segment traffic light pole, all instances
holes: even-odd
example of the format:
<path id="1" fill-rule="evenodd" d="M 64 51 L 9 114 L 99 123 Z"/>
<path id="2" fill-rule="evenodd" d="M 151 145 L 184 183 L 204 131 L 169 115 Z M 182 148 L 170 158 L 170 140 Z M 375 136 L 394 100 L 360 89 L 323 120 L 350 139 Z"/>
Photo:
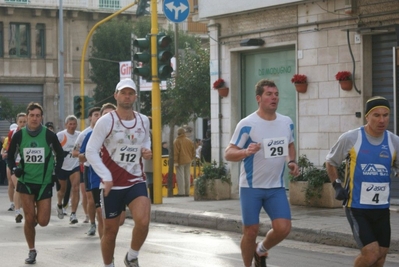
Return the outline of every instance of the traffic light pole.
<path id="1" fill-rule="evenodd" d="M 160 89 L 160 80 L 157 74 L 158 72 L 158 62 L 157 58 L 158 54 L 157 47 L 158 23 L 157 10 L 157 0 L 151 0 L 151 6 L 150 4 L 151 12 L 151 55 L 152 79 L 152 89 L 151 93 L 152 99 L 152 125 L 153 129 L 152 134 L 153 159 L 153 171 L 154 193 L 154 204 L 162 204 L 162 184 L 161 161 L 162 156 L 161 153 L 161 112 Z"/>
<path id="2" fill-rule="evenodd" d="M 132 3 L 116 12 L 107 17 L 95 24 L 88 34 L 85 41 L 82 51 L 82 54 L 80 66 L 80 95 L 83 99 L 85 94 L 84 87 L 84 69 L 85 57 L 88 45 L 91 37 L 96 29 L 102 24 L 108 21 L 119 14 L 133 6 L 136 5 L 138 0 L 137 0 Z M 85 107 L 83 102 L 82 111 L 82 117 L 80 125 L 82 132 L 85 128 L 85 122 L 84 115 L 85 117 L 84 111 Z"/>

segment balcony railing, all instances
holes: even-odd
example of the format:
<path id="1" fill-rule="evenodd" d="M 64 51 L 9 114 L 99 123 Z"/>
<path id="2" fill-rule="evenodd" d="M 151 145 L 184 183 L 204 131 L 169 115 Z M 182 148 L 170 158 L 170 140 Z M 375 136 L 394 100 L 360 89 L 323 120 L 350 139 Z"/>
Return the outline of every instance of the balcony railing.
<path id="1" fill-rule="evenodd" d="M 124 7 L 132 3 L 133 0 L 63 0 L 63 8 L 68 9 L 73 9 L 96 10 L 119 10 Z M 58 9 L 60 1 L 58 0 L 0 0 L 0 6 L 16 6 L 20 7 L 22 6 L 26 7 L 39 8 L 37 7 L 52 9 Z M 126 11 L 129 12 L 135 12 L 137 8 L 136 5 Z M 162 7 L 159 0 L 158 7 L 158 13 L 162 12 Z"/>

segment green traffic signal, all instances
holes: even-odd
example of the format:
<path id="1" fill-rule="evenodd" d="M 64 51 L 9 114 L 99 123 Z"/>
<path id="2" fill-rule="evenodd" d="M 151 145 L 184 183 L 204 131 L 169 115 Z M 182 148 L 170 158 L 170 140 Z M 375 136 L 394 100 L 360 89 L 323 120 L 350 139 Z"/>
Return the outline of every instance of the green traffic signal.
<path id="1" fill-rule="evenodd" d="M 151 65 L 150 36 L 148 35 L 147 34 L 146 38 L 138 38 L 133 41 L 133 45 L 134 47 L 139 49 L 140 51 L 141 52 L 136 52 L 133 56 L 133 61 L 136 61 L 138 64 L 138 66 L 133 68 L 133 73 L 134 75 L 138 75 L 142 77 L 148 81 L 152 81 Z"/>
<path id="2" fill-rule="evenodd" d="M 170 37 L 164 33 L 159 33 L 157 36 L 157 50 L 158 56 L 157 54 L 158 68 L 158 76 L 161 81 L 168 80 L 166 79 L 171 78 L 171 73 L 173 72 L 173 68 L 171 66 L 171 59 L 173 56 L 173 54 L 171 50 L 171 45 L 172 41 L 171 37 Z"/>
<path id="3" fill-rule="evenodd" d="M 82 114 L 82 104 L 83 102 L 82 97 L 78 96 L 74 96 L 74 115 L 78 118 L 80 118 Z"/>
<path id="4" fill-rule="evenodd" d="M 150 12 L 146 9 L 151 6 L 150 5 L 148 2 L 148 0 L 139 0 L 136 12 L 136 15 L 137 17 L 145 15 L 150 15 Z"/>
<path id="5" fill-rule="evenodd" d="M 84 117 L 87 118 L 88 118 L 88 114 L 90 109 L 94 107 L 95 103 L 95 102 L 94 98 L 88 96 L 84 96 Z"/>

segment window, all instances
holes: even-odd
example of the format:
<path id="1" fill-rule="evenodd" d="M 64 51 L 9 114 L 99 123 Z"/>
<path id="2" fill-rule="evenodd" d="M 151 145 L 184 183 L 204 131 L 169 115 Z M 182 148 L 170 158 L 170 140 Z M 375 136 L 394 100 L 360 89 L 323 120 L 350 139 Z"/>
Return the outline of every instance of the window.
<path id="1" fill-rule="evenodd" d="M 121 7 L 120 4 L 120 0 L 99 0 L 99 6 L 100 8 L 113 9 L 119 9 Z"/>
<path id="2" fill-rule="evenodd" d="M 28 0 L 7 0 L 4 2 L 9 3 L 28 3 Z"/>
<path id="3" fill-rule="evenodd" d="M 15 57 L 30 57 L 30 28 L 29 24 L 19 23 L 10 23 L 10 27 L 9 48 L 9 55 Z"/>
<path id="4" fill-rule="evenodd" d="M 36 57 L 39 58 L 45 58 L 45 25 L 43 24 L 37 24 L 36 27 L 36 38 L 35 42 L 36 46 Z"/>
<path id="5" fill-rule="evenodd" d="M 4 41 L 3 32 L 3 24 L 4 23 L 0 22 L 0 57 L 3 57 L 4 56 L 3 47 L 3 39 Z"/>

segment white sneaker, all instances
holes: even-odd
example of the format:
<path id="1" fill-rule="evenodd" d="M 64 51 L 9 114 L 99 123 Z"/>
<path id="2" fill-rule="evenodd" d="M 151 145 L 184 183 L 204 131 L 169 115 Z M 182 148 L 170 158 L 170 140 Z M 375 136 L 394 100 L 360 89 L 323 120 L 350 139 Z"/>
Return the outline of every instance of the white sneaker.
<path id="1" fill-rule="evenodd" d="M 78 218 L 77 220 L 76 214 L 71 214 L 70 217 L 70 224 L 74 224 L 78 223 Z"/>
<path id="2" fill-rule="evenodd" d="M 9 208 L 8 211 L 14 211 L 15 210 L 15 206 L 14 203 L 11 203 Z"/>
<path id="3" fill-rule="evenodd" d="M 89 231 L 87 233 L 88 236 L 94 236 L 96 232 L 96 224 L 91 224 Z"/>
<path id="4" fill-rule="evenodd" d="M 64 217 L 63 209 L 58 207 L 58 204 L 56 205 L 57 215 L 59 219 L 63 219 Z"/>

